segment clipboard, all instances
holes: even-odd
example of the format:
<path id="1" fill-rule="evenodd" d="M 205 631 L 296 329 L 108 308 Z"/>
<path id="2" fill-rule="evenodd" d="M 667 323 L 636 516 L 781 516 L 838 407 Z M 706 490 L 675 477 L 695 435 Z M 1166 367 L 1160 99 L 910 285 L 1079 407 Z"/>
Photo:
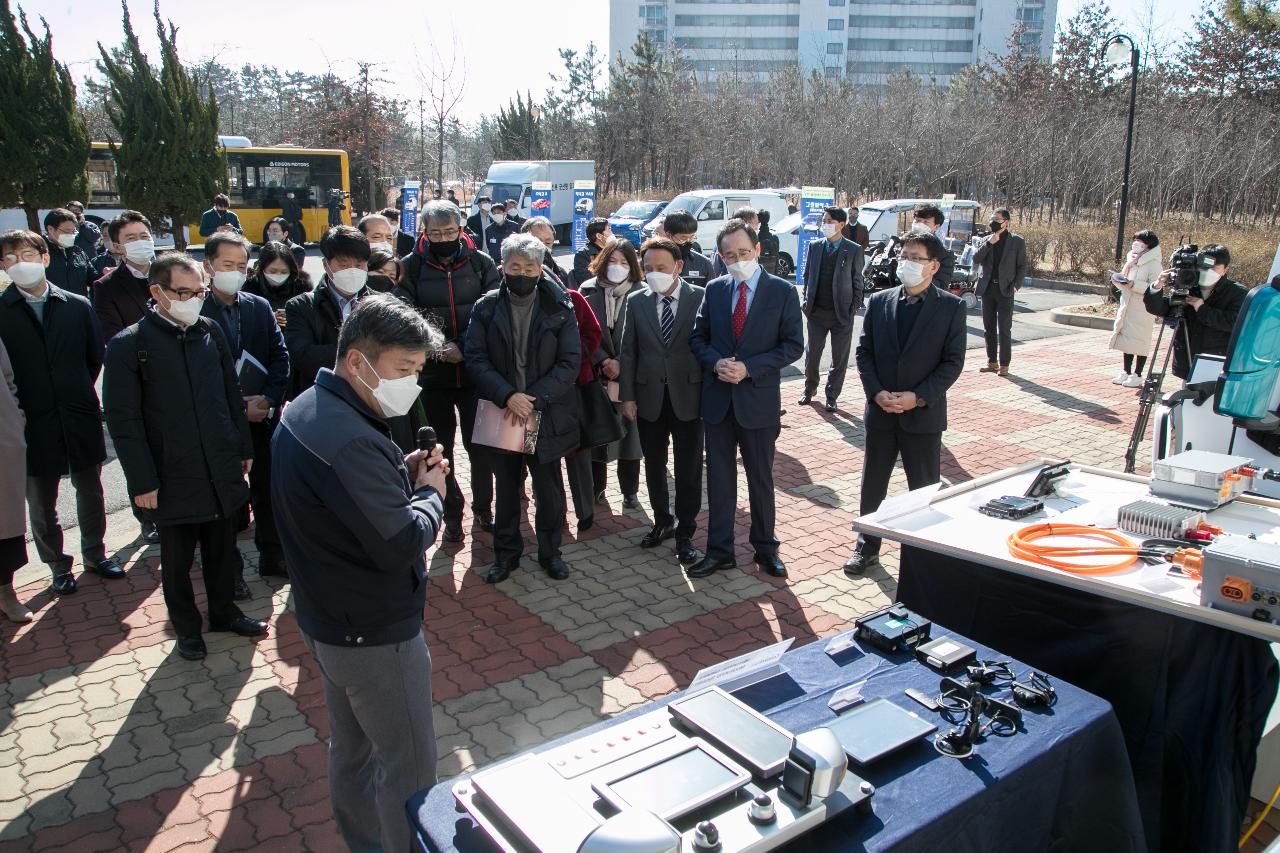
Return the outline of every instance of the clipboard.
<path id="1" fill-rule="evenodd" d="M 261 395 L 267 382 L 269 375 L 267 368 L 249 353 L 243 349 L 235 365 L 237 377 L 243 397 Z"/>

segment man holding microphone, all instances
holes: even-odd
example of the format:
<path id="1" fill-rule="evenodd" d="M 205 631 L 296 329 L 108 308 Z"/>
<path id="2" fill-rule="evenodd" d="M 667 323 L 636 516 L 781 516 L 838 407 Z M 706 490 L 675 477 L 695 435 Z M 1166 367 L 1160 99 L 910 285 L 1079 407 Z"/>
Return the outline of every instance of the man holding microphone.
<path id="1" fill-rule="evenodd" d="M 434 355 L 443 344 L 442 334 L 410 307 L 390 295 L 373 294 L 360 301 L 340 327 L 335 369 L 321 368 L 314 384 L 287 407 L 272 442 L 272 488 L 279 532 L 288 563 L 299 628 L 321 671 L 331 732 L 328 766 L 332 804 L 339 831 L 352 851 L 410 851 L 412 842 L 402 806 L 411 794 L 436 782 L 436 748 L 432 712 L 430 656 L 422 634 L 427 578 L 424 554 L 440 531 L 448 465 L 440 444 L 402 456 L 384 419 L 407 414 L 419 395 L 418 375 L 429 354 Z"/>

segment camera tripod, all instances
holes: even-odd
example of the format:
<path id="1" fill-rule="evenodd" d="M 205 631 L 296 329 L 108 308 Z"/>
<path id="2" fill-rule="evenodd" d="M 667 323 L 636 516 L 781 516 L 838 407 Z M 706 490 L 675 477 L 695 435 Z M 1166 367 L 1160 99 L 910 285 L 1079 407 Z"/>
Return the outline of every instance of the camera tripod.
<path id="1" fill-rule="evenodd" d="M 1187 349 L 1187 363 L 1189 367 L 1192 363 L 1190 345 L 1186 332 L 1184 306 L 1178 305 L 1171 308 L 1171 314 L 1161 322 L 1153 353 L 1158 355 L 1165 330 L 1169 325 L 1168 320 L 1173 319 L 1173 333 L 1164 354 L 1160 369 L 1156 371 L 1156 361 L 1154 357 L 1148 362 L 1148 369 L 1139 393 L 1139 408 L 1124 458 L 1125 464 L 1124 473 L 1134 473 L 1139 446 L 1145 436 L 1153 407 L 1160 400 L 1162 386 L 1181 331 L 1183 344 Z"/>

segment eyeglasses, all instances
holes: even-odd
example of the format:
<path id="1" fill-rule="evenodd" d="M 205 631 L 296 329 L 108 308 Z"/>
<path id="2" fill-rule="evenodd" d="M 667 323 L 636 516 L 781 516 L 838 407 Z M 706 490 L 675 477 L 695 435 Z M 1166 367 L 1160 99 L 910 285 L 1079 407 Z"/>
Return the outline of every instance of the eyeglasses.
<path id="1" fill-rule="evenodd" d="M 11 253 L 4 255 L 4 260 L 11 263 L 22 262 L 40 262 L 43 257 L 42 253 L 33 249 L 27 249 L 16 255 Z"/>
<path id="2" fill-rule="evenodd" d="M 434 241 L 442 241 L 455 239 L 460 236 L 460 228 L 455 228 L 449 231 L 429 230 L 426 232 L 428 239 Z"/>
<path id="3" fill-rule="evenodd" d="M 929 263 L 932 259 L 925 255 L 921 255 L 911 256 L 904 254 L 900 258 L 900 259 L 922 264 Z"/>
<path id="4" fill-rule="evenodd" d="M 721 252 L 722 259 L 727 263 L 732 263 L 744 260 L 749 260 L 753 258 L 755 249 L 744 249 L 736 252 Z"/>
<path id="5" fill-rule="evenodd" d="M 174 290 L 166 286 L 161 286 L 161 289 L 165 292 L 173 295 L 177 301 L 184 302 L 196 297 L 204 298 L 210 290 L 204 286 L 198 290 Z"/>

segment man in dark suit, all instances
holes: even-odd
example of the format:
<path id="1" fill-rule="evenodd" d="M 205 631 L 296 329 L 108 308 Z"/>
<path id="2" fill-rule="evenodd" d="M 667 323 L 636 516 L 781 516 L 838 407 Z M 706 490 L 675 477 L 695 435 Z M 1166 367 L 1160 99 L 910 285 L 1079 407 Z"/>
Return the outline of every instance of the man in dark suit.
<path id="1" fill-rule="evenodd" d="M 832 363 L 825 390 L 826 410 L 835 413 L 847 370 L 856 315 L 863 298 L 863 252 L 860 246 L 842 235 L 848 216 L 842 208 L 832 205 L 824 211 L 821 227 L 822 240 L 812 242 L 808 247 L 802 279 L 804 283 L 803 312 L 808 319 L 808 347 L 805 368 L 805 390 L 799 401 L 802 406 L 810 403 L 818 387 L 820 365 L 828 334 L 832 342 Z"/>
<path id="2" fill-rule="evenodd" d="M 946 219 L 945 213 L 939 206 L 928 203 L 921 203 L 913 210 L 913 230 L 931 233 L 943 240 L 944 248 L 946 245 L 944 235 L 940 233 Z M 949 287 L 954 275 L 955 256 L 949 249 L 943 253 L 940 270 L 934 277 L 933 282 L 935 286 L 944 289 Z"/>
<path id="3" fill-rule="evenodd" d="M 488 195 L 482 195 L 475 198 L 478 209 L 476 213 L 468 217 L 465 224 L 467 228 L 474 236 L 477 242 L 477 248 L 484 251 L 484 232 L 491 223 L 490 213 L 493 207 L 491 199 Z"/>
<path id="4" fill-rule="evenodd" d="M 666 216 L 655 230 L 655 235 L 662 238 L 663 234 L 680 248 L 682 267 L 680 277 L 691 284 L 704 289 L 709 282 L 716 277 L 712 261 L 696 249 L 697 222 L 693 215 L 687 211 L 674 211 Z"/>
<path id="5" fill-rule="evenodd" d="M 794 288 L 786 280 L 764 273 L 758 262 L 760 248 L 755 230 L 740 220 L 729 220 L 717 236 L 717 248 L 730 273 L 709 283 L 689 343 L 703 369 L 702 412 L 705 428 L 709 511 L 707 556 L 688 571 L 689 577 L 706 577 L 721 569 L 734 568 L 734 520 L 736 505 L 736 457 L 740 448 L 748 482 L 751 517 L 750 540 L 755 550 L 755 561 L 771 576 L 786 577 L 786 568 L 777 555 L 778 541 L 774 535 L 774 486 L 772 470 L 776 440 L 780 431 L 780 370 L 800 357 L 803 350 L 802 314 Z"/>
<path id="6" fill-rule="evenodd" d="M 204 266 L 211 279 L 212 297 L 205 300 L 201 314 L 220 326 L 229 345 L 233 360 L 239 363 L 239 381 L 253 445 L 254 464 L 249 473 L 250 500 L 255 524 L 254 540 L 259 552 L 258 573 L 263 576 L 286 576 L 282 546 L 277 532 L 271 505 L 271 440 L 287 390 L 290 373 L 288 350 L 270 303 L 262 297 L 243 292 L 251 246 L 243 236 L 234 232 L 215 233 L 205 241 Z M 249 590 L 243 579 L 243 563 L 241 559 L 236 592 L 238 598 L 246 598 Z"/>
<path id="7" fill-rule="evenodd" d="M 914 233 L 904 238 L 898 269 L 899 286 L 870 296 L 855 357 L 867 399 L 864 415 L 866 442 L 862 476 L 860 514 L 874 513 L 885 497 L 895 462 L 900 454 L 910 490 L 939 482 L 941 437 L 947 425 L 947 391 L 962 372 L 966 346 L 966 310 L 961 299 L 931 284 L 945 248 L 935 235 Z M 857 576 L 878 563 L 879 537 L 859 536 L 856 552 L 843 564 L 846 575 Z"/>
<path id="8" fill-rule="evenodd" d="M 749 206 L 742 206 L 733 211 L 731 219 L 743 222 L 759 235 L 759 222 L 757 210 Z M 713 268 L 713 277 L 725 276 L 728 272 L 727 265 L 718 250 L 711 257 Z"/>
<path id="9" fill-rule="evenodd" d="M 66 292 L 86 297 L 90 296 L 90 287 L 95 279 L 90 257 L 75 244 L 79 234 L 77 218 L 74 213 L 64 208 L 57 208 L 47 213 L 44 219 L 44 236 L 49 248 L 50 262 L 46 271 L 47 281 Z"/>
<path id="10" fill-rule="evenodd" d="M 858 222 L 859 207 L 853 206 L 848 209 L 847 214 L 848 218 L 843 229 L 843 236 L 861 247 L 865 253 L 870 243 L 868 227 Z"/>
<path id="11" fill-rule="evenodd" d="M 644 462 L 654 528 L 639 542 L 642 548 L 653 548 L 674 535 L 677 557 L 682 564 L 692 564 L 700 558 L 691 541 L 701 507 L 703 431 L 700 415 L 702 369 L 688 342 L 705 290 L 682 280 L 681 248 L 670 240 L 648 240 L 640 250 L 648 287 L 628 296 L 625 328 L 619 356 L 621 366 L 620 395 L 623 416 L 637 424 Z M 674 443 L 675 513 L 673 517 L 667 483 L 666 465 L 669 445 Z"/>
<path id="12" fill-rule="evenodd" d="M 155 257 L 154 242 L 148 219 L 141 212 L 126 210 L 107 224 L 107 235 L 110 242 L 121 249 L 124 261 L 93 287 L 92 300 L 104 340 L 108 342 L 119 332 L 145 317 L 150 296 L 148 277 L 150 266 Z"/>
<path id="13" fill-rule="evenodd" d="M 100 469 L 107 456 L 95 384 L 102 367 L 104 346 L 89 300 L 55 286 L 47 277 L 52 253 L 41 236 L 26 230 L 0 232 L 0 266 L 13 282 L 0 297 L 0 339 L 10 355 L 19 405 L 25 418 L 26 460 L 26 494 L 36 552 L 52 571 L 52 587 L 58 595 L 74 593 L 78 585 L 72 573 L 73 557 L 63 551 L 64 535 L 57 508 L 61 480 L 68 475 L 75 491 L 81 553 L 85 567 L 110 580 L 124 577 L 120 566 L 106 555 L 104 540 L 107 523 Z"/>
<path id="14" fill-rule="evenodd" d="M 313 290 L 294 297 L 285 306 L 286 323 L 285 338 L 291 365 L 290 400 L 313 385 L 320 368 L 333 368 L 337 351 L 338 332 L 343 321 L 358 301 L 369 292 L 367 267 L 371 252 L 367 239 L 355 227 L 340 225 L 329 229 L 320 243 L 325 273 Z"/>
<path id="15" fill-rule="evenodd" d="M 982 302 L 985 339 L 988 363 L 980 372 L 998 372 L 1000 376 L 1008 376 L 1011 359 L 1011 331 L 1013 310 L 1016 291 L 1021 287 L 1028 270 L 1028 262 L 1024 239 L 1009 230 L 1010 211 L 1002 208 L 994 212 L 989 223 L 991 232 L 974 253 L 973 262 L 981 267 L 975 294 Z"/>

